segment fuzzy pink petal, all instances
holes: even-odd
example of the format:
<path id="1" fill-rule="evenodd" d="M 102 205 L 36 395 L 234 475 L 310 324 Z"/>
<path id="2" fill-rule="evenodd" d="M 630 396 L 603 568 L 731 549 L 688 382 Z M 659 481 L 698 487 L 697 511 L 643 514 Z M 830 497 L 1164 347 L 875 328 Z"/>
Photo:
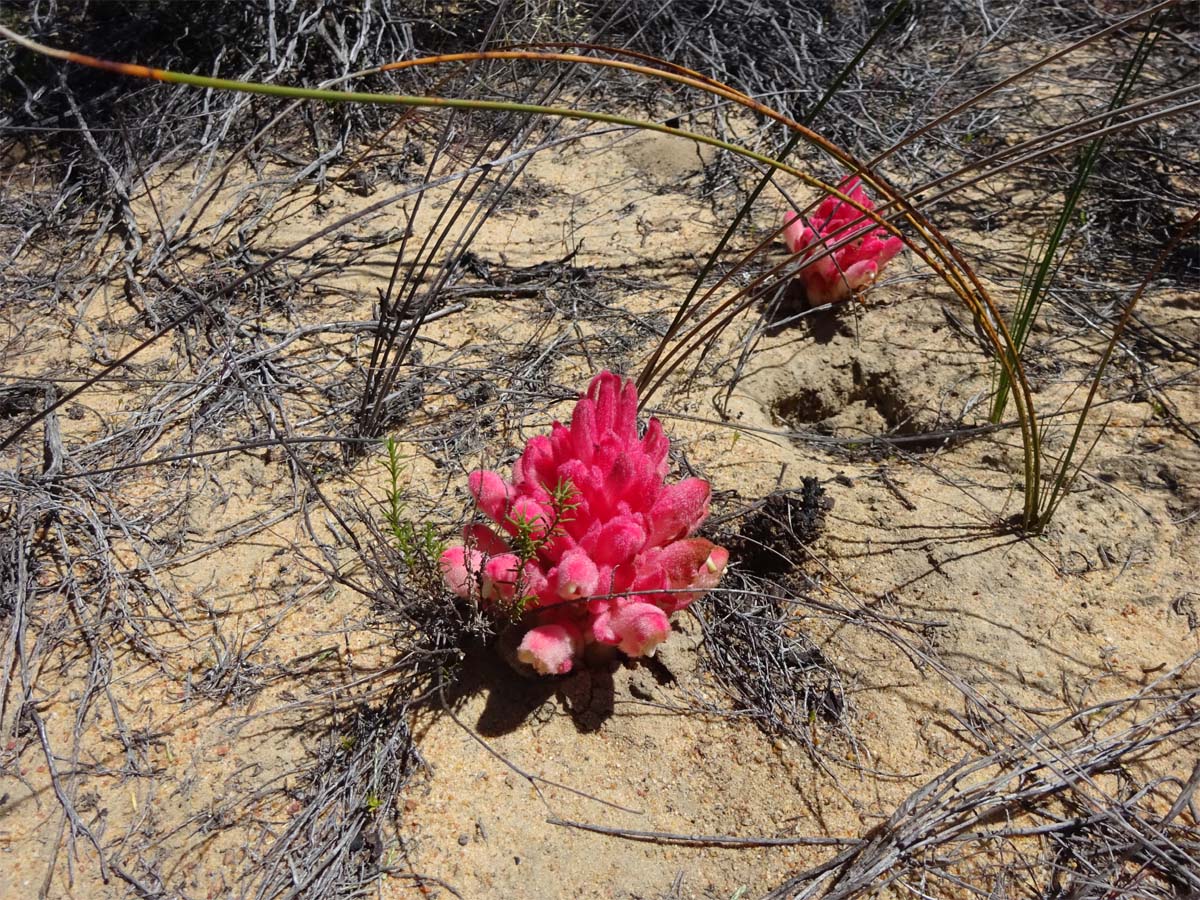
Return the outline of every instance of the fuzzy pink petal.
<path id="1" fill-rule="evenodd" d="M 801 271 L 801 278 L 809 278 L 816 277 L 827 283 L 838 277 L 840 260 L 838 253 L 827 253 L 816 258 Z"/>
<path id="2" fill-rule="evenodd" d="M 885 230 L 879 229 L 872 235 L 865 239 L 859 249 L 859 253 L 861 257 L 870 259 L 876 263 L 880 269 L 903 249 L 904 243 L 900 238 L 889 235 Z"/>
<path id="3" fill-rule="evenodd" d="M 542 674 L 565 674 L 572 669 L 574 659 L 582 644 L 578 629 L 566 624 L 548 624 L 535 627 L 526 633 L 517 650 L 518 659 L 532 667 Z"/>
<path id="4" fill-rule="evenodd" d="M 570 429 L 556 421 L 551 425 L 551 433 L 548 438 L 553 457 L 557 465 L 561 466 L 561 464 L 569 460 L 574 460 L 573 444 Z M 554 484 L 547 484 L 546 488 L 552 488 Z"/>
<path id="5" fill-rule="evenodd" d="M 674 542 L 663 549 L 652 562 L 662 571 L 661 587 L 679 593 L 653 596 L 654 602 L 659 602 L 669 611 L 677 611 L 685 608 L 717 584 L 727 565 L 729 556 L 727 550 L 701 538 L 693 538 Z M 641 591 L 651 590 L 649 586 L 639 582 L 634 589 Z"/>
<path id="6" fill-rule="evenodd" d="M 639 510 L 648 511 L 658 499 L 665 489 L 664 476 L 667 465 L 665 460 L 659 464 L 652 457 L 641 454 L 631 455 L 632 471 L 618 502 L 618 507 L 627 506 L 629 510 Z"/>
<path id="7" fill-rule="evenodd" d="M 669 442 L 658 419 L 652 417 L 648 424 L 646 432 L 642 440 L 643 454 L 652 465 L 656 475 L 660 478 L 666 475 L 668 463 Z"/>
<path id="8" fill-rule="evenodd" d="M 653 655 L 658 645 L 667 638 L 670 632 L 670 626 L 666 614 L 655 605 L 644 602 L 631 602 L 620 607 L 611 617 L 608 627 L 619 649 L 631 657 Z"/>
<path id="9" fill-rule="evenodd" d="M 586 606 L 586 614 L 590 617 L 588 627 L 589 640 L 600 640 L 604 642 L 611 642 L 604 639 L 605 631 L 610 615 L 610 608 L 613 601 L 608 597 L 590 599 Z"/>
<path id="10" fill-rule="evenodd" d="M 488 557 L 508 552 L 510 548 L 500 536 L 490 527 L 481 523 L 474 523 L 464 527 L 463 534 L 465 545 L 479 551 Z"/>
<path id="11" fill-rule="evenodd" d="M 814 271 L 810 275 L 808 270 L 803 270 L 801 274 L 801 280 L 804 285 L 807 303 L 811 307 L 833 302 L 837 300 L 846 299 L 841 294 L 838 286 Z"/>
<path id="12" fill-rule="evenodd" d="M 538 502 L 526 496 L 522 496 L 513 501 L 510 507 L 507 521 L 504 528 L 511 534 L 517 534 L 516 522 L 522 522 L 530 524 L 530 534 L 535 540 L 544 537 L 552 521 L 552 514 Z"/>
<path id="13" fill-rule="evenodd" d="M 522 570 L 522 582 L 521 586 L 524 594 L 537 598 L 542 603 L 553 600 L 548 579 L 536 561 L 531 560 L 526 563 Z"/>
<path id="14" fill-rule="evenodd" d="M 489 470 L 475 470 L 469 474 L 468 482 L 470 490 L 479 508 L 496 523 L 504 520 L 511 493 L 509 486 L 497 473 Z"/>
<path id="15" fill-rule="evenodd" d="M 590 463 L 594 455 L 597 441 L 597 416 L 594 402 L 585 397 L 578 402 L 575 408 L 570 427 L 573 448 L 575 457 L 586 463 Z"/>
<path id="16" fill-rule="evenodd" d="M 785 226 L 783 233 L 783 239 L 790 253 L 797 254 L 806 244 L 806 234 L 808 230 L 803 219 L 793 209 L 789 209 L 785 212 L 784 219 Z"/>
<path id="17" fill-rule="evenodd" d="M 646 533 L 639 522 L 629 513 L 613 519 L 604 524 L 590 544 L 589 549 L 595 561 L 600 564 L 613 566 L 629 562 L 640 552 L 646 541 Z"/>
<path id="18" fill-rule="evenodd" d="M 607 435 L 612 433 L 616 413 L 617 397 L 620 385 L 620 377 L 610 372 L 604 371 L 594 377 L 588 387 L 586 397 L 594 404 L 596 429 L 599 436 Z"/>
<path id="19" fill-rule="evenodd" d="M 878 269 L 876 262 L 872 260 L 863 260 L 847 267 L 842 275 L 846 288 L 852 293 L 870 285 L 875 279 Z"/>
<path id="20" fill-rule="evenodd" d="M 652 545 L 662 544 L 689 533 L 699 526 L 707 516 L 710 488 L 708 482 L 698 478 L 690 478 L 666 488 L 654 503 L 647 516 L 650 527 L 648 542 Z"/>
<path id="21" fill-rule="evenodd" d="M 801 253 L 806 258 L 812 255 L 817 251 L 821 242 L 817 233 L 812 227 L 806 227 L 801 231 L 793 233 L 793 239 L 788 246 L 792 253 Z"/>
<path id="22" fill-rule="evenodd" d="M 575 600 L 591 596 L 596 592 L 599 581 L 599 571 L 595 562 L 583 550 L 572 550 L 564 555 L 554 573 L 552 581 L 557 596 L 564 600 Z"/>
<path id="23" fill-rule="evenodd" d="M 698 578 L 692 583 L 692 587 L 699 587 L 707 590 L 715 586 L 723 574 L 728 564 L 729 554 L 726 548 L 714 545 L 698 574 Z"/>
<path id="24" fill-rule="evenodd" d="M 588 610 L 591 616 L 588 628 L 591 638 L 600 643 L 612 645 L 619 643 L 620 639 L 612 628 L 615 601 L 610 599 L 591 601 L 588 605 Z"/>
<path id="25" fill-rule="evenodd" d="M 632 449 L 637 440 L 637 416 L 638 398 L 636 388 L 632 381 L 626 381 L 617 398 L 617 403 L 612 430 L 614 435 L 628 447 Z"/>
<path id="26" fill-rule="evenodd" d="M 439 561 L 439 565 L 445 581 L 450 590 L 464 599 L 469 597 L 478 580 L 478 575 L 483 565 L 483 555 L 477 550 L 469 550 L 463 546 L 453 546 L 444 551 Z"/>
<path id="27" fill-rule="evenodd" d="M 527 444 L 520 460 L 520 485 L 535 488 L 539 486 L 552 488 L 554 485 L 556 464 L 554 450 L 549 437 L 545 435 L 538 435 L 531 438 Z M 518 481 L 518 469 L 514 466 L 514 486 Z"/>
<path id="28" fill-rule="evenodd" d="M 481 594 L 485 599 L 511 601 L 515 595 L 520 567 L 520 559 L 514 554 L 508 553 L 489 558 L 484 564 Z"/>
<path id="29" fill-rule="evenodd" d="M 557 563 L 569 552 L 577 547 L 578 543 L 569 533 L 559 532 L 552 536 L 544 543 L 539 551 L 538 556 L 546 561 L 551 566 Z"/>

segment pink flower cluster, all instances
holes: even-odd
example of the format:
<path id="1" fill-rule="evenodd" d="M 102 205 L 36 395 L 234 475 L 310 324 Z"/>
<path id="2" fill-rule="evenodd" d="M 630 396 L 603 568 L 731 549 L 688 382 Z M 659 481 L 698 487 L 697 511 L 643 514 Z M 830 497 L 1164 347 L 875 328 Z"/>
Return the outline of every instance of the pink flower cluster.
<path id="1" fill-rule="evenodd" d="M 589 643 L 614 645 L 630 656 L 650 655 L 669 634 L 669 617 L 718 583 L 729 558 L 726 550 L 705 539 L 690 537 L 708 515 L 710 484 L 697 477 L 666 485 L 669 442 L 658 420 L 651 419 L 643 437 L 638 438 L 636 386 L 611 373 L 601 372 L 578 401 L 569 427 L 555 421 L 550 434 L 531 438 L 513 468 L 511 483 L 493 471 L 477 470 L 469 475 L 469 487 L 479 509 L 496 527 L 475 523 L 464 528 L 464 544 L 448 548 L 440 560 L 446 583 L 458 595 L 501 610 L 519 607 L 533 624 L 518 646 L 518 658 L 543 674 L 566 674 Z"/>
<path id="2" fill-rule="evenodd" d="M 806 221 L 790 209 L 785 216 L 784 238 L 791 254 L 802 253 L 805 259 L 824 254 L 800 270 L 799 276 L 805 287 L 809 305 L 815 305 L 846 300 L 872 283 L 886 264 L 903 249 L 903 241 L 877 226 L 854 207 L 837 197 L 829 195 L 820 203 L 814 216 Z M 844 180 L 839 186 L 839 190 L 868 210 L 875 208 L 857 177 Z M 843 244 L 829 254 L 824 251 L 839 244 Z M 846 227 L 858 220 L 858 224 Z"/>

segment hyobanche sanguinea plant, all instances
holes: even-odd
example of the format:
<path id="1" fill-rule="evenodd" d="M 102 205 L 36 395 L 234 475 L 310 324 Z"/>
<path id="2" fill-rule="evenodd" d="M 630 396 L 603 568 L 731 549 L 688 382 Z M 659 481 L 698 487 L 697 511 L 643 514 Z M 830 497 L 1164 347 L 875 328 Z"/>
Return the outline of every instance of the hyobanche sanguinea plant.
<path id="1" fill-rule="evenodd" d="M 800 269 L 798 276 L 804 286 L 808 303 L 812 306 L 846 300 L 870 286 L 888 262 L 901 251 L 904 242 L 877 225 L 853 206 L 838 197 L 830 195 L 820 203 L 814 215 L 806 219 L 790 209 L 785 215 L 784 240 L 790 252 L 812 261 Z M 843 180 L 838 189 L 865 209 L 871 210 L 875 207 L 858 178 Z"/>
<path id="2" fill-rule="evenodd" d="M 491 523 L 473 523 L 464 528 L 462 544 L 448 548 L 439 560 L 446 583 L 459 597 L 477 599 L 485 608 L 515 616 L 526 628 L 516 656 L 544 675 L 570 672 L 589 643 L 612 645 L 632 657 L 651 655 L 670 632 L 669 617 L 716 585 L 728 562 L 728 551 L 694 534 L 709 513 L 710 485 L 698 477 L 667 484 L 669 442 L 658 419 L 651 418 L 643 434 L 639 435 L 635 384 L 607 371 L 596 376 L 576 405 L 569 426 L 555 421 L 549 433 L 530 438 L 507 481 L 495 471 L 477 470 L 467 480 L 478 509 Z"/>

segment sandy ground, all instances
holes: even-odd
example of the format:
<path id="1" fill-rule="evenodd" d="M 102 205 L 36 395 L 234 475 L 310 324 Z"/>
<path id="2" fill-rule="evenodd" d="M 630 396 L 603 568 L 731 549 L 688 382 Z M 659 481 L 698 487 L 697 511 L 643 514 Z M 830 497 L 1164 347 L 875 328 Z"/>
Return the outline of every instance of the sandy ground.
<path id="1" fill-rule="evenodd" d="M 1156 362 L 1156 395 L 1116 378 L 1101 392 L 1108 426 L 1050 528 L 1041 536 L 1016 536 L 1001 525 L 1020 510 L 1021 446 L 1015 429 L 872 452 L 870 434 L 920 435 L 982 421 L 990 367 L 953 297 L 905 255 L 864 303 L 761 335 L 725 403 L 725 392 L 756 310 L 723 333 L 693 380 L 677 377 L 653 399 L 680 457 L 714 484 L 716 518 L 815 475 L 832 501 L 823 532 L 793 560 L 808 586 L 793 616 L 847 688 L 837 723 L 814 719 L 805 741 L 769 733 L 741 712 L 703 662 L 699 622 L 686 614 L 654 663 L 622 663 L 557 679 L 525 680 L 488 650 L 471 653 L 449 689 L 430 699 L 413 720 L 420 763 L 393 809 L 372 810 L 384 874 L 370 895 L 496 898 L 738 898 L 759 896 L 881 825 L 912 792 L 998 735 L 979 710 L 1002 710 L 1011 731 L 1034 734 L 1084 706 L 1151 687 L 1180 692 L 1200 685 L 1200 598 L 1193 579 L 1200 570 L 1200 448 L 1164 413 L 1160 396 L 1188 423 L 1200 418 L 1193 364 L 1183 358 Z M 376 613 L 361 595 L 324 577 L 329 553 L 346 572 L 362 573 L 352 548 L 309 493 L 307 524 L 294 503 L 305 487 L 282 454 L 259 451 L 136 470 L 121 477 L 113 504 L 164 504 L 187 488 L 170 555 L 156 557 L 152 580 L 170 605 L 130 604 L 132 624 L 103 659 L 109 687 L 78 722 L 81 698 L 98 683 L 85 640 L 36 644 L 56 628 L 88 627 L 89 609 L 43 610 L 23 646 L 37 669 L 37 709 L 64 788 L 87 826 L 138 880 L 184 898 L 252 897 L 274 841 L 301 809 L 305 773 L 341 739 L 335 708 L 380 697 L 396 652 Z M 493 359 L 571 392 L 602 366 L 634 375 L 720 230 L 719 210 L 693 199 L 710 155 L 668 138 L 603 136 L 538 157 L 474 243 L 483 263 L 518 268 L 560 259 L 626 284 L 588 303 L 588 288 L 555 283 L 528 296 L 470 297 L 422 331 L 421 358 L 432 369 L 484 371 Z M 63 817 L 36 727 L 13 728 L 11 704 L 0 759 L 0 897 L 134 897 L 130 882 L 100 866 L 86 836 Z M 408 466 L 410 509 L 448 529 L 465 514 L 465 473 L 478 464 L 506 466 L 519 443 L 569 411 L 569 401 L 523 408 L 516 393 L 480 405 L 441 389 L 396 425 Z M 54 316 L 36 307 L 3 323 L 6 374 L 73 377 L 132 345 L 138 320 L 116 291 Z M 134 374 L 86 392 L 60 421 L 68 448 L 126 428 L 156 395 L 156 382 L 196 376 L 180 339 L 143 354 Z M 288 313 L 296 324 L 363 321 L 393 258 L 385 245 L 322 279 L 329 293 L 298 298 Z M 285 353 L 312 382 L 288 399 L 296 431 L 337 403 L 345 356 L 366 352 L 369 335 L 315 334 Z M 1077 406 L 1097 336 L 1050 347 L 1032 374 L 1039 409 Z M 276 248 L 376 199 L 333 188 L 312 205 L 302 193 L 271 235 Z M 316 479 L 333 506 L 379 501 L 387 486 L 374 450 L 343 471 L 329 465 Z M 1193 342 L 1200 336 L 1200 298 L 1160 287 L 1145 299 L 1142 315 Z M 1194 734 L 1170 740 L 1129 771 L 1188 777 L 1197 753 Z M 217 397 L 189 400 L 144 456 L 169 449 Z M 438 444 L 439 425 L 488 415 L 478 437 Z M 446 198 L 441 191 L 421 211 L 412 229 L 422 235 Z M 139 537 L 117 543 L 121 566 L 139 566 Z M 753 224 L 763 234 L 781 207 L 764 198 Z M 580 827 L 673 834 L 655 842 Z M 216 663 L 237 649 L 241 668 L 216 678 Z M 1047 446 L 1058 453 L 1068 436 L 1061 426 L 1047 431 Z M 378 217 L 355 226 L 368 238 L 390 226 Z M 795 431 L 844 440 L 836 445 L 793 436 Z M 244 435 L 235 416 L 215 430 Z M 70 573 L 39 571 L 47 584 Z M 159 187 L 166 211 L 177 194 Z"/>

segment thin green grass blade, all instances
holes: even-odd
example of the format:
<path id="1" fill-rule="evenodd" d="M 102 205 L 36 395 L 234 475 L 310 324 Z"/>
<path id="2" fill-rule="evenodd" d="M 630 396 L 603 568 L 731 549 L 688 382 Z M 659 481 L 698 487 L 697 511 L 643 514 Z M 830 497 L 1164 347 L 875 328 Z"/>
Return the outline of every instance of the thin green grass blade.
<path id="1" fill-rule="evenodd" d="M 1034 525 L 1033 531 L 1041 531 L 1049 522 L 1084 465 L 1087 459 L 1068 477 L 1067 473 L 1100 384 L 1118 342 L 1133 314 L 1134 308 L 1150 284 L 1162 269 L 1170 256 L 1200 221 L 1199 210 L 1176 233 L 1164 248 L 1134 294 L 1126 305 L 1098 364 L 1085 402 L 1078 419 L 1069 445 L 1055 470 L 1054 486 Z"/>
<path id="2" fill-rule="evenodd" d="M 1027 279 L 1030 259 L 1022 276 L 1021 289 L 1011 323 L 1011 334 L 1017 354 L 1022 353 L 1039 312 L 1065 255 L 1066 247 L 1060 247 L 1106 139 L 1099 137 L 1089 143 L 1081 155 L 1074 178 L 1064 199 L 1064 203 L 1054 227 L 1044 240 L 1039 251 L 1039 260 L 1031 280 Z M 1113 112 L 1124 105 L 1161 32 L 1156 26 L 1157 14 L 1149 23 L 1108 104 L 1108 111 Z M 995 394 L 990 419 L 993 424 L 1001 422 L 1008 401 L 1011 385 L 1005 372 L 1000 370 L 996 381 Z"/>

